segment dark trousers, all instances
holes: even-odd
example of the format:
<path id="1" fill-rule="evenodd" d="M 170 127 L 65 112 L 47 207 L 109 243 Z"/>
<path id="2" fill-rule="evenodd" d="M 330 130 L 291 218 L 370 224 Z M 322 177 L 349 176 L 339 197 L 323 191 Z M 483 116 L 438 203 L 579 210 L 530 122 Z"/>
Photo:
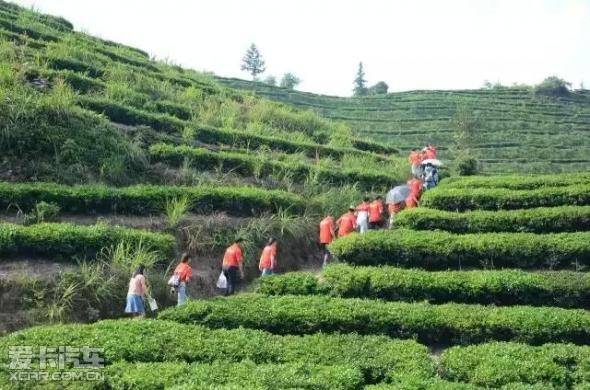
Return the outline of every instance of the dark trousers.
<path id="1" fill-rule="evenodd" d="M 369 225 L 369 229 L 373 230 L 380 229 L 384 227 L 384 221 L 382 220 L 380 221 L 374 222 L 370 222 Z"/>
<path id="2" fill-rule="evenodd" d="M 239 267 L 235 267 L 231 266 L 233 267 L 229 267 L 223 271 L 227 281 L 227 285 L 225 295 L 230 295 L 234 294 L 236 286 L 239 280 Z"/>

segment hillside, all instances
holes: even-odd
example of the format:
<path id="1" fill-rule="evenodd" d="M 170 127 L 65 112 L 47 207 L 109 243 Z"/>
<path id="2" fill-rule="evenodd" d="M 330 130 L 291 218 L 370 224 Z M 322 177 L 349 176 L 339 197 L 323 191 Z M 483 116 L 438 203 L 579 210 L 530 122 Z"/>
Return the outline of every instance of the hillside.
<path id="1" fill-rule="evenodd" d="M 294 108 L 221 85 L 208 75 L 153 59 L 144 51 L 75 31 L 70 22 L 0 1 L 0 193 L 0 333 L 32 324 L 61 321 L 86 321 L 121 315 L 120 301 L 124 299 L 128 274 L 141 262 L 147 263 L 153 275 L 164 275 L 184 250 L 192 255 L 200 278 L 191 286 L 193 296 L 215 295 L 214 283 L 224 249 L 237 235 L 247 240 L 247 280 L 258 273 L 255 257 L 270 235 L 279 236 L 286 255 L 281 266 L 288 270 L 316 264 L 315 217 L 328 210 L 339 213 L 366 193 L 379 192 L 406 179 L 407 165 L 394 148 L 354 137 L 346 124 L 324 118 L 313 111 Z M 171 303 L 163 278 L 152 289 L 163 307 Z"/>
<path id="2" fill-rule="evenodd" d="M 229 388 L 283 389 L 287 388 L 371 390 L 408 389 L 583 389 L 588 387 L 590 350 L 590 281 L 587 270 L 590 263 L 590 185 L 587 175 L 569 175 L 472 177 L 447 180 L 423 195 L 423 207 L 401 211 L 394 230 L 372 231 L 336 239 L 329 247 L 339 261 L 318 272 L 294 272 L 261 278 L 257 291 L 230 297 L 194 300 L 181 307 L 164 310 L 153 320 L 108 320 L 85 325 L 57 325 L 23 330 L 0 338 L 0 362 L 8 364 L 8 349 L 14 345 L 37 345 L 102 346 L 106 360 L 101 379 L 84 382 L 65 380 L 56 387 L 50 381 L 32 381 L 22 388 L 98 389 Z M 7 376 L 15 370 L 0 371 L 0 386 L 12 386 Z M 469 205 L 468 211 L 452 212 L 459 204 Z M 458 188 L 462 194 L 458 204 L 452 195 Z M 33 358 L 33 368 L 40 363 Z"/>
<path id="3" fill-rule="evenodd" d="M 357 135 L 368 137 L 375 141 L 394 146 L 406 152 L 427 143 L 438 145 L 443 151 L 442 156 L 447 159 L 453 159 L 453 118 L 459 108 L 468 114 L 475 123 L 471 144 L 474 155 L 480 160 L 483 172 L 492 173 L 525 172 L 529 173 L 573 171 L 586 170 L 590 161 L 590 90 L 578 90 L 571 92 L 570 96 L 556 98 L 535 95 L 530 88 L 518 87 L 446 91 L 414 91 L 391 93 L 386 95 L 351 98 L 319 95 L 280 88 L 238 79 L 217 78 L 224 85 L 245 90 L 254 90 L 261 96 L 302 108 L 312 109 L 326 117 L 346 122 Z"/>

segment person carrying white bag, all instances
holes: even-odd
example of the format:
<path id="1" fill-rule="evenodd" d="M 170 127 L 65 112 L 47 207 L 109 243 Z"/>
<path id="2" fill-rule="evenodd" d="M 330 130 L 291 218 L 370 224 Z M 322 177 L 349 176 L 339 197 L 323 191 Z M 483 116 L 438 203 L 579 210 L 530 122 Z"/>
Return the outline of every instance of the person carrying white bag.
<path id="1" fill-rule="evenodd" d="M 192 269 L 189 264 L 190 260 L 190 256 L 186 253 L 183 253 L 181 257 L 181 261 L 175 269 L 174 273 L 168 282 L 168 285 L 171 286 L 171 291 L 174 292 L 177 290 L 178 296 L 177 306 L 181 306 L 186 303 L 187 296 L 186 292 L 187 284 L 192 276 Z"/>

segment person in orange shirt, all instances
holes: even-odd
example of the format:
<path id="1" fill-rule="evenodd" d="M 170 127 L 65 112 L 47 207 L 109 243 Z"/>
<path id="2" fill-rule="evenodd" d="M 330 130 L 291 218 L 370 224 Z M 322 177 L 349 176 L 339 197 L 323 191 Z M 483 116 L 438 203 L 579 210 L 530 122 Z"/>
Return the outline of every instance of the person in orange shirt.
<path id="1" fill-rule="evenodd" d="M 421 170 L 421 165 L 423 158 L 423 154 L 419 151 L 416 149 L 412 149 L 408 159 L 411 165 L 411 172 L 414 177 L 420 177 L 422 173 Z"/>
<path id="2" fill-rule="evenodd" d="M 424 153 L 424 159 L 436 159 L 437 155 L 437 149 L 431 144 L 429 144 L 426 148 L 425 152 Z"/>
<path id="3" fill-rule="evenodd" d="M 370 202 L 369 204 L 370 199 L 369 197 L 365 197 L 363 202 L 359 204 L 356 208 L 356 224 L 358 227 L 361 234 L 367 232 L 369 227 L 369 218 Z"/>
<path id="4" fill-rule="evenodd" d="M 355 211 L 355 207 L 350 205 L 348 212 L 339 218 L 336 223 L 338 227 L 338 237 L 342 237 L 346 236 L 355 231 L 357 227 L 356 217 L 354 213 Z"/>
<path id="5" fill-rule="evenodd" d="M 408 209 L 417 207 L 419 203 L 419 199 L 418 198 L 414 193 L 410 193 L 406 199 L 405 202 L 406 208 L 408 208 Z"/>
<path id="6" fill-rule="evenodd" d="M 236 286 L 240 278 L 244 279 L 243 262 L 243 251 L 240 244 L 244 240 L 238 237 L 231 246 L 226 249 L 223 259 L 222 269 L 227 281 L 225 296 L 234 294 Z"/>
<path id="7" fill-rule="evenodd" d="M 262 252 L 260 259 L 259 265 L 259 269 L 262 273 L 261 276 L 266 276 L 274 274 L 277 266 L 277 262 L 276 258 L 277 252 L 277 243 L 275 239 L 271 237 L 268 241 Z"/>
<path id="8" fill-rule="evenodd" d="M 334 219 L 330 213 L 320 222 L 319 229 L 319 241 L 320 247 L 323 252 L 323 268 L 327 265 L 330 257 L 330 253 L 328 249 L 328 245 L 333 241 L 336 235 L 335 232 L 335 226 Z"/>
<path id="9" fill-rule="evenodd" d="M 189 265 L 190 257 L 187 253 L 183 253 L 181 257 L 181 262 L 177 266 L 174 271 L 174 275 L 178 277 L 179 284 L 178 285 L 178 295 L 177 306 L 182 306 L 186 302 L 187 296 L 186 292 L 187 284 L 192 276 L 193 275 L 191 266 Z M 171 291 L 174 292 L 174 286 Z"/>
<path id="10" fill-rule="evenodd" d="M 382 228 L 384 223 L 383 212 L 384 211 L 383 200 L 381 196 L 377 196 L 374 201 L 370 203 L 369 210 L 369 229 L 375 229 Z"/>
<path id="11" fill-rule="evenodd" d="M 389 228 L 392 229 L 394 225 L 396 215 L 403 209 L 405 205 L 404 201 L 396 203 L 389 203 L 388 205 L 389 219 Z"/>
<path id="12" fill-rule="evenodd" d="M 416 178 L 411 178 L 407 183 L 410 189 L 410 191 L 419 201 L 423 188 L 423 183 L 420 179 Z"/>

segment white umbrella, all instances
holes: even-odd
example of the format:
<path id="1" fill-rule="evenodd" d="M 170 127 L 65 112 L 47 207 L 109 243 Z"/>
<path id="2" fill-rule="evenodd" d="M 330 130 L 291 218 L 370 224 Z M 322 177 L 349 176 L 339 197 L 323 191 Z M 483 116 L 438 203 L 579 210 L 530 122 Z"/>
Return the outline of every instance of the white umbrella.
<path id="1" fill-rule="evenodd" d="M 388 192 L 386 196 L 386 203 L 389 204 L 394 204 L 399 203 L 403 201 L 408 197 L 410 193 L 410 189 L 408 185 L 401 185 L 395 187 Z"/>
<path id="2" fill-rule="evenodd" d="M 430 164 L 434 166 L 440 166 L 444 164 L 439 160 L 437 159 L 425 159 L 427 160 L 423 160 L 421 164 L 422 165 Z"/>

